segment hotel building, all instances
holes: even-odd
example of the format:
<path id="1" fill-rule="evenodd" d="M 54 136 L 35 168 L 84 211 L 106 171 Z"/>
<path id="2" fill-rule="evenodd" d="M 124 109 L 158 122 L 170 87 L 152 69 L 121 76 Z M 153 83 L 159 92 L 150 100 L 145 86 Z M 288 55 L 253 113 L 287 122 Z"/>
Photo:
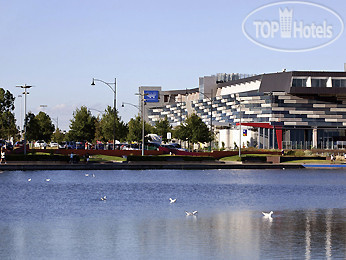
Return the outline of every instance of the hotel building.
<path id="1" fill-rule="evenodd" d="M 283 72 L 255 75 L 231 74 L 219 74 L 199 78 L 199 87 L 185 90 L 162 91 L 160 87 L 140 87 L 140 93 L 147 91 L 155 90 L 157 94 L 157 102 L 145 102 L 145 119 L 152 124 L 166 116 L 173 127 L 183 123 L 190 114 L 195 113 L 208 125 L 212 127 L 217 139 L 214 145 L 227 148 L 232 148 L 236 146 L 264 148 L 269 149 L 273 148 L 278 149 L 299 148 L 303 149 L 318 148 L 334 148 L 346 146 L 346 72 L 304 71 Z"/>

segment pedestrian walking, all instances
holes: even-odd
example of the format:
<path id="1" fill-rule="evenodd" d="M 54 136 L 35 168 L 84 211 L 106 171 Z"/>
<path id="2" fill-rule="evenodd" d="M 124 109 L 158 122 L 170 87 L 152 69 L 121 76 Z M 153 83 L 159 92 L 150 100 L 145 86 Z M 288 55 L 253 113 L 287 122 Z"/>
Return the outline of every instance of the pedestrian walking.
<path id="1" fill-rule="evenodd" d="M 7 164 L 6 159 L 6 151 L 4 147 L 2 147 L 1 150 L 1 156 L 0 163 L 1 165 L 4 160 L 4 164 Z"/>
<path id="2" fill-rule="evenodd" d="M 333 153 L 331 156 L 331 162 L 333 163 L 335 161 L 335 157 Z"/>
<path id="3" fill-rule="evenodd" d="M 71 152 L 70 157 L 70 163 L 73 164 L 74 160 L 74 156 L 73 152 Z"/>

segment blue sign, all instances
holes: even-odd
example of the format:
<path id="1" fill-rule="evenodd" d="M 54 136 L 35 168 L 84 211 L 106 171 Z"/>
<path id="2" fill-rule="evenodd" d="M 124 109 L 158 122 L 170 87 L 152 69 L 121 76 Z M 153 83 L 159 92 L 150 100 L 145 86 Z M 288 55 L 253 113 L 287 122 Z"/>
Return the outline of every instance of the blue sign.
<path id="1" fill-rule="evenodd" d="M 247 129 L 243 129 L 243 136 L 247 136 Z"/>
<path id="2" fill-rule="evenodd" d="M 159 91 L 153 90 L 144 90 L 144 95 L 145 93 L 144 98 L 145 102 L 159 102 Z"/>

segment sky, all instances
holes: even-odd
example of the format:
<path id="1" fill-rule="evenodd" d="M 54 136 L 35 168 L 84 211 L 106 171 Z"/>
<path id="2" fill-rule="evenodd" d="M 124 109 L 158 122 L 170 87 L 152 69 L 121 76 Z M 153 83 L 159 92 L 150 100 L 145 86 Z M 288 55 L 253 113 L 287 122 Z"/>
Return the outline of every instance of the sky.
<path id="1" fill-rule="evenodd" d="M 111 83 L 117 82 L 117 107 L 122 120 L 127 122 L 139 112 L 132 106 L 121 107 L 122 101 L 138 105 L 138 98 L 135 94 L 140 86 L 161 86 L 163 90 L 174 90 L 198 87 L 198 77 L 222 73 L 243 73 L 256 74 L 278 72 L 284 68 L 288 71 L 297 70 L 343 71 L 346 60 L 345 39 L 345 32 L 341 32 L 338 39 L 325 47 L 313 50 L 297 52 L 284 52 L 263 47 L 248 39 L 242 29 L 243 22 L 249 14 L 260 7 L 277 2 L 273 1 L 227 1 L 221 0 L 207 1 L 201 0 L 197 1 L 131 0 L 124 1 L 106 0 L 92 0 L 0 0 L 0 59 L 1 63 L 0 76 L 0 87 L 10 91 L 16 97 L 15 110 L 18 126 L 23 119 L 24 109 L 23 98 L 18 97 L 22 91 L 15 86 L 26 84 L 32 86 L 27 97 L 27 110 L 35 114 L 42 110 L 52 118 L 54 123 L 58 120 L 60 130 L 68 130 L 74 111 L 82 106 L 87 106 L 96 117 L 107 105 L 113 106 L 113 93 L 107 85 L 97 81 L 96 86 L 91 86 L 92 77 Z M 313 1 L 324 6 L 338 14 L 343 21 L 346 16 L 346 2 L 341 0 Z M 306 23 L 320 19 L 321 15 L 310 6 L 306 5 L 300 8 L 300 20 L 306 14 Z M 258 12 L 253 15 L 252 19 L 270 20 L 270 9 L 263 13 Z"/>

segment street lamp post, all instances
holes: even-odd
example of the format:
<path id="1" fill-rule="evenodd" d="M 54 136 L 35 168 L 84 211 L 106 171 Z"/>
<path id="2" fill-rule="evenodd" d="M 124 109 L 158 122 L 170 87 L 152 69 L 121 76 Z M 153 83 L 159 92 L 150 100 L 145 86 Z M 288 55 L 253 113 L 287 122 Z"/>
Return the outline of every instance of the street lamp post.
<path id="1" fill-rule="evenodd" d="M 20 107 L 20 129 L 19 127 L 20 133 L 20 138 L 22 135 L 22 129 L 23 125 L 21 125 L 23 122 L 23 116 L 22 105 L 23 101 L 22 103 L 23 98 L 22 100 L 22 95 L 18 95 L 18 98 L 21 98 Z"/>
<path id="2" fill-rule="evenodd" d="M 113 135 L 113 150 L 115 150 L 115 146 L 116 132 L 116 77 L 114 83 L 108 83 L 104 81 L 99 79 L 93 78 L 92 81 L 91 85 L 93 86 L 95 85 L 95 81 L 97 81 L 101 82 L 105 84 L 113 91 L 114 95 L 114 102 L 113 106 L 114 110 L 114 118 Z M 114 87 L 113 89 L 111 85 L 114 85 Z"/>
<path id="3" fill-rule="evenodd" d="M 239 97 L 239 157 L 241 157 L 241 138 L 242 134 L 241 121 L 242 117 L 241 116 L 241 106 L 240 95 Z"/>
<path id="4" fill-rule="evenodd" d="M 242 120 L 241 113 L 241 105 L 240 94 L 239 96 L 239 102 L 238 100 L 239 104 L 239 151 L 238 156 L 241 157 L 241 138 L 242 134 L 241 121 Z M 236 104 L 236 94 L 234 94 L 234 99 Z"/>
<path id="5" fill-rule="evenodd" d="M 24 154 L 25 156 L 27 152 L 26 149 L 26 145 L 27 141 L 26 136 L 26 125 L 25 121 L 26 117 L 26 102 L 27 94 L 29 94 L 29 92 L 27 92 L 27 89 L 32 87 L 33 86 L 29 86 L 25 84 L 21 86 L 15 86 L 24 89 L 23 95 L 24 93 L 24 119 L 25 117 L 24 122 Z"/>
<path id="6" fill-rule="evenodd" d="M 144 108 L 143 106 L 142 113 L 142 156 L 144 156 L 144 138 L 145 140 L 144 135 L 145 130 L 144 126 L 145 128 L 144 119 Z M 125 104 L 127 104 L 137 108 L 140 112 L 140 107 L 136 105 L 130 103 L 124 102 L 122 102 L 122 106 L 123 108 Z M 143 96 L 143 100 L 142 100 L 145 105 L 144 101 L 144 98 Z"/>
<path id="7" fill-rule="evenodd" d="M 138 94 L 141 98 L 142 121 L 142 156 L 144 156 L 144 152 L 145 136 L 145 107 L 144 109 L 145 103 L 145 96 L 149 95 L 147 94 L 149 93 L 136 93 L 137 96 Z"/>

